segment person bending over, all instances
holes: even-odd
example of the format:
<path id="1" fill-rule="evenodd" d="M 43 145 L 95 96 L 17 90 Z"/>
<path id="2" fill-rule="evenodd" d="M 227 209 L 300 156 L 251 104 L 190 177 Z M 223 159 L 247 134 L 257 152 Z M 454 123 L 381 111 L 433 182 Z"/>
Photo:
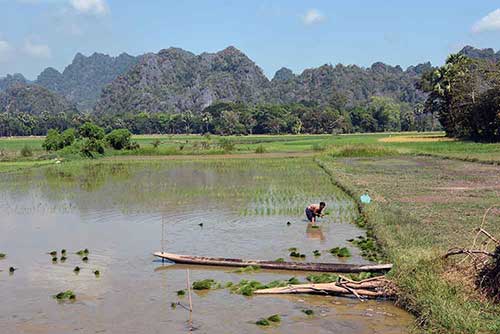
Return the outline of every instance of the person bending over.
<path id="1" fill-rule="evenodd" d="M 321 202 L 318 204 L 310 204 L 305 210 L 305 211 L 307 218 L 311 223 L 315 224 L 316 221 L 316 217 L 322 217 L 324 216 L 323 211 L 326 206 L 326 202 Z"/>

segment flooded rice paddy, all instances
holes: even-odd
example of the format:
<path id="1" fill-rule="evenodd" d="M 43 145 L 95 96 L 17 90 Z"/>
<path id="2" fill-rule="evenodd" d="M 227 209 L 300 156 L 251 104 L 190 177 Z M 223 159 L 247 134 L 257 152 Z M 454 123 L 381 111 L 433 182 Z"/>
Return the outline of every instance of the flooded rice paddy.
<path id="1" fill-rule="evenodd" d="M 306 261 L 326 262 L 367 263 L 346 240 L 365 234 L 352 223 L 356 217 L 355 203 L 331 183 L 327 175 L 310 158 L 256 159 L 189 161 L 106 162 L 68 163 L 0 176 L 0 252 L 8 255 L 0 261 L 0 333 L 185 333 L 193 330 L 199 333 L 332 333 L 406 333 L 412 317 L 386 301 L 359 302 L 355 299 L 319 296 L 292 295 L 247 297 L 222 289 L 193 294 L 193 315 L 190 323 L 189 314 L 182 306 L 171 307 L 172 302 L 187 305 L 187 297 L 178 297 L 176 291 L 186 288 L 186 268 L 190 269 L 191 281 L 210 278 L 223 283 L 251 279 L 265 283 L 295 276 L 303 282 L 308 273 L 261 271 L 250 273 L 235 273 L 233 269 L 174 265 L 167 264 L 153 258 L 152 251 L 164 250 L 172 253 L 257 259 L 290 259 L 288 248 L 295 247 L 307 256 Z M 328 216 L 321 220 L 321 229 L 314 229 L 307 225 L 303 212 L 305 204 L 326 201 Z M 265 329 L 255 325 L 255 320 L 280 313 L 281 323 Z M 329 254 L 327 250 L 336 246 L 349 247 L 353 257 L 340 259 Z M 65 289 L 75 291 L 76 301 L 59 303 L 52 296 Z M 88 262 L 74 252 L 89 248 Z M 61 261 L 60 249 L 67 249 L 66 261 Z M 47 253 L 57 249 L 57 262 Z M 313 309 L 314 316 L 303 314 L 303 309 Z M 321 256 L 313 256 L 313 250 L 321 250 Z M 9 275 L 9 266 L 19 268 Z M 78 274 L 73 271 L 76 265 L 82 268 Z M 100 271 L 98 278 L 92 273 L 96 270 Z"/>

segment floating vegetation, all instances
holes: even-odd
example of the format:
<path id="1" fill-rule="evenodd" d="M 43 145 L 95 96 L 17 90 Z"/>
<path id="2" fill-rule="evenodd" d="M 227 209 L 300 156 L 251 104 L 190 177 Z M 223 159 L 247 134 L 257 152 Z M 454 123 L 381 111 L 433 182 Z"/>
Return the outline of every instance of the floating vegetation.
<path id="1" fill-rule="evenodd" d="M 57 255 L 57 251 L 52 251 L 48 253 L 50 254 L 49 255 L 53 256 L 53 257 Z"/>
<path id="2" fill-rule="evenodd" d="M 270 326 L 270 322 L 266 319 L 262 318 L 263 319 L 260 319 L 256 321 L 256 325 L 263 326 Z"/>
<path id="3" fill-rule="evenodd" d="M 377 262 L 381 259 L 380 254 L 380 250 L 376 243 L 375 238 L 360 236 L 356 238 L 358 239 L 352 239 L 351 243 L 361 249 L 361 255 L 365 258 L 371 261 Z"/>
<path id="4" fill-rule="evenodd" d="M 88 261 L 88 257 L 86 256 L 85 255 L 82 259 L 82 261 L 87 262 Z"/>
<path id="5" fill-rule="evenodd" d="M 177 296 L 184 296 L 185 294 L 185 290 L 179 290 L 175 293 L 177 293 Z"/>
<path id="6" fill-rule="evenodd" d="M 281 263 L 285 262 L 284 258 L 278 258 L 274 261 L 277 262 Z"/>
<path id="7" fill-rule="evenodd" d="M 335 247 L 329 250 L 329 252 L 333 255 L 339 257 L 350 257 L 351 255 L 350 251 L 345 247 Z"/>
<path id="8" fill-rule="evenodd" d="M 261 270 L 260 266 L 255 266 L 251 265 L 243 268 L 239 268 L 239 269 L 232 271 L 235 273 L 252 273 L 257 272 Z"/>
<path id="9" fill-rule="evenodd" d="M 310 309 L 303 309 L 302 312 L 309 316 L 314 315 L 314 311 Z"/>
<path id="10" fill-rule="evenodd" d="M 299 258 L 306 258 L 306 255 L 295 251 L 292 251 L 289 255 L 290 257 Z"/>
<path id="11" fill-rule="evenodd" d="M 93 272 L 95 276 L 100 276 L 100 271 L 98 270 L 96 270 Z"/>
<path id="12" fill-rule="evenodd" d="M 66 300 L 75 300 L 76 298 L 76 296 L 73 291 L 69 290 L 63 292 L 61 292 L 53 296 L 53 298 L 54 298 L 61 301 Z"/>
<path id="13" fill-rule="evenodd" d="M 75 273 L 79 273 L 80 271 L 80 267 L 76 266 L 73 270 Z"/>
<path id="14" fill-rule="evenodd" d="M 77 255 L 84 256 L 89 254 L 89 250 L 87 249 L 83 249 L 85 250 L 80 250 L 76 252 Z"/>
<path id="15" fill-rule="evenodd" d="M 192 284 L 192 288 L 195 290 L 208 290 L 216 287 L 217 285 L 216 281 L 212 279 L 203 279 L 205 280 L 195 281 Z"/>
<path id="16" fill-rule="evenodd" d="M 271 282 L 267 284 L 264 284 L 258 281 L 252 280 L 241 280 L 238 284 L 234 284 L 229 288 L 232 293 L 240 294 L 245 296 L 249 296 L 253 295 L 254 291 L 261 289 L 283 287 L 290 285 L 296 284 L 300 284 L 300 281 L 295 277 L 293 277 L 288 280 L 276 280 Z"/>
<path id="17" fill-rule="evenodd" d="M 313 255 L 317 257 L 320 256 L 321 256 L 321 252 L 318 250 L 314 250 L 313 253 Z"/>
<path id="18" fill-rule="evenodd" d="M 278 323 L 281 322 L 281 318 L 280 315 L 276 314 L 270 316 L 266 319 L 269 321 L 274 323 Z"/>
<path id="19" fill-rule="evenodd" d="M 334 274 L 324 273 L 320 273 L 322 274 L 312 274 L 306 277 L 307 281 L 317 284 L 322 283 L 329 283 L 336 282 L 339 278 L 339 276 Z"/>

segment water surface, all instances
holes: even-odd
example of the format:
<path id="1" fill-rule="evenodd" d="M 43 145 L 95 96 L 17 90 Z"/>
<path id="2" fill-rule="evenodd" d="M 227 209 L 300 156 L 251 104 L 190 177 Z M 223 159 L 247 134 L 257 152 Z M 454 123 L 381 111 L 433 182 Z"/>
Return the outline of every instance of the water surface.
<path id="1" fill-rule="evenodd" d="M 282 323 L 264 331 L 276 333 L 331 333 L 405 333 L 413 318 L 387 301 L 360 302 L 354 299 L 318 296 L 240 296 L 223 289 L 193 295 L 194 313 L 189 324 L 189 313 L 181 307 L 171 308 L 171 302 L 187 305 L 187 298 L 179 298 L 175 292 L 186 287 L 186 268 L 190 269 L 191 280 L 210 278 L 223 283 L 251 279 L 264 282 L 296 276 L 305 282 L 306 273 L 262 271 L 252 274 L 239 274 L 227 269 L 163 264 L 150 254 L 159 250 L 185 254 L 262 259 L 288 258 L 288 248 L 296 247 L 307 256 L 307 261 L 341 261 L 325 251 L 336 246 L 349 246 L 353 256 L 342 261 L 350 263 L 368 263 L 346 240 L 365 233 L 351 223 L 356 217 L 355 204 L 330 182 L 327 175 L 308 158 L 288 159 L 138 162 L 114 163 L 70 163 L 0 176 L 0 252 L 7 253 L 7 258 L 0 261 L 0 288 L 3 294 L 0 309 L 0 327 L 4 333 L 186 333 L 193 327 L 200 333 L 260 333 L 264 330 L 254 324 L 257 319 L 278 313 L 282 316 Z M 321 200 L 327 201 L 329 215 L 321 221 L 321 229 L 308 228 L 303 212 L 305 204 Z M 75 303 L 58 303 L 51 296 L 68 288 L 78 295 Z M 68 260 L 52 264 L 50 250 L 68 249 Z M 91 251 L 86 264 L 74 252 L 85 247 Z M 302 309 L 314 309 L 315 317 L 305 316 Z M 12 276 L 8 272 L 9 265 L 19 268 Z M 314 258 L 312 250 L 320 250 L 323 255 Z M 82 268 L 79 274 L 72 272 L 76 264 Z M 91 272 L 97 269 L 102 273 L 97 279 Z"/>

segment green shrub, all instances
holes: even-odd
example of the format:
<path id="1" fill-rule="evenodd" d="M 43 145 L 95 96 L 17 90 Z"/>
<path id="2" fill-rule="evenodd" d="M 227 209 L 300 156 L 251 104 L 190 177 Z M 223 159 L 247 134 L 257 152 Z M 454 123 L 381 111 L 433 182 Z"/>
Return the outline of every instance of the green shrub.
<path id="1" fill-rule="evenodd" d="M 87 138 L 83 140 L 81 147 L 81 153 L 85 156 L 90 157 L 94 157 L 96 153 L 99 154 L 104 154 L 104 144 L 102 140 L 93 139 L 89 139 Z"/>
<path id="2" fill-rule="evenodd" d="M 132 135 L 128 129 L 127 129 L 121 128 L 123 129 L 118 129 L 114 130 L 111 132 L 106 136 L 106 140 L 114 149 L 119 150 L 130 147 L 131 141 L 130 142 L 131 138 Z"/>
<path id="3" fill-rule="evenodd" d="M 53 129 L 48 130 L 48 131 L 44 141 L 41 146 L 47 151 L 55 151 L 59 149 L 60 149 L 60 134 L 58 130 L 54 129 Z"/>
<path id="4" fill-rule="evenodd" d="M 91 122 L 86 122 L 79 128 L 78 132 L 80 137 L 85 138 L 97 140 L 101 140 L 104 138 L 105 134 L 104 129 L 98 126 Z"/>
<path id="5" fill-rule="evenodd" d="M 31 147 L 25 144 L 22 148 L 20 152 L 22 157 L 31 157 L 33 155 L 33 151 L 32 151 Z"/>
<path id="6" fill-rule="evenodd" d="M 74 142 L 76 138 L 76 131 L 74 128 L 71 128 L 67 129 L 60 134 L 60 148 L 61 148 L 72 145 Z"/>

